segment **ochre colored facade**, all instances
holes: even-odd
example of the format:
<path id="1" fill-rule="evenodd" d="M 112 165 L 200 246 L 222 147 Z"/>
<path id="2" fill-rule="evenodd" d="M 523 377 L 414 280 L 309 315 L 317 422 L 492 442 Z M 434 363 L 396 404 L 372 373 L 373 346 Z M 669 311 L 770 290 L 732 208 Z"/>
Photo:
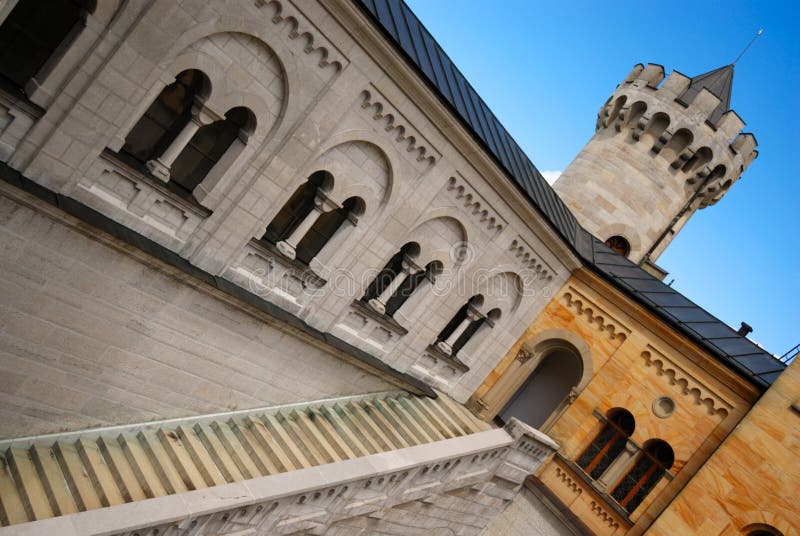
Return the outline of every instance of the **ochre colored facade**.
<path id="1" fill-rule="evenodd" d="M 800 494 L 800 363 L 796 361 L 787 368 L 704 466 L 697 473 L 650 529 L 649 534 L 666 536 L 680 534 L 737 535 L 772 526 L 785 535 L 797 535 L 800 527 L 800 510 L 796 501 Z"/>
<path id="2" fill-rule="evenodd" d="M 553 348 L 567 347 L 580 357 L 582 368 L 580 380 L 553 411 L 541 428 L 562 446 L 556 456 L 539 470 L 537 476 L 550 493 L 596 534 L 641 534 L 649 527 L 742 419 L 759 395 L 758 390 L 630 299 L 587 270 L 578 270 L 558 293 L 470 400 L 471 408 L 485 419 L 492 419 L 523 385 Z M 656 439 L 665 441 L 674 452 L 674 461 L 668 471 L 646 495 L 640 505 L 627 512 L 611 496 L 611 492 L 640 456 L 642 448 Z M 593 479 L 575 463 L 604 426 L 607 415 L 619 409 L 627 410 L 634 417 L 635 427 L 620 461 L 597 480 Z M 688 534 L 692 531 L 667 531 L 663 534 Z"/>

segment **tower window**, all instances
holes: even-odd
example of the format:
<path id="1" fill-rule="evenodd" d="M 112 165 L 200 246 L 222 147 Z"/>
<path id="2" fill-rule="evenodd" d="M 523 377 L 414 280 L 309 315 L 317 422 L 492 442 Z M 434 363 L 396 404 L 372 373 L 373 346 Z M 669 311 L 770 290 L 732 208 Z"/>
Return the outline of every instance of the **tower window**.
<path id="1" fill-rule="evenodd" d="M 630 252 L 630 244 L 625 238 L 621 236 L 616 235 L 611 237 L 606 240 L 605 245 L 617 253 L 623 256 L 627 257 Z"/>

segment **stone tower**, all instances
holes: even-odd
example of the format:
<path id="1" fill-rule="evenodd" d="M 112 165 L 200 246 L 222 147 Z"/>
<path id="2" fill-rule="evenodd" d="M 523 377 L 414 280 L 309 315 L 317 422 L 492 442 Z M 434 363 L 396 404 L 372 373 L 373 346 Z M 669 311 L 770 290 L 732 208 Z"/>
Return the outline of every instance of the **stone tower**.
<path id="1" fill-rule="evenodd" d="M 693 78 L 674 71 L 664 80 L 664 67 L 654 64 L 637 64 L 599 111 L 594 136 L 554 184 L 556 190 L 588 230 L 620 252 L 662 277 L 666 274 L 653 264 L 693 213 L 717 202 L 740 176 L 757 155 L 755 136 L 740 132 L 745 123 L 730 106 L 734 65 L 728 65 Z"/>

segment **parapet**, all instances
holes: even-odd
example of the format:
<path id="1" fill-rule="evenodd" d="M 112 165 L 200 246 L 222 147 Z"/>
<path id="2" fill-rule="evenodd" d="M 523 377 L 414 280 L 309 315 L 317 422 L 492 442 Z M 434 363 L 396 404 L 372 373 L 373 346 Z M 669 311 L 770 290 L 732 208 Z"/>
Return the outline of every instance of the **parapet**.
<path id="1" fill-rule="evenodd" d="M 727 106 L 731 87 L 716 88 L 721 97 L 702 84 L 717 72 L 727 76 L 728 85 L 732 79 L 732 67 L 719 69 L 692 79 L 675 70 L 666 77 L 663 66 L 656 64 L 636 64 L 599 112 L 596 129 L 598 136 L 608 137 L 625 136 L 652 158 L 664 159 L 665 170 L 675 175 L 683 175 L 688 186 L 703 188 L 701 208 L 717 202 L 757 156 L 755 136 L 741 131 L 745 123 L 734 110 L 726 110 L 720 115 L 720 104 Z"/>

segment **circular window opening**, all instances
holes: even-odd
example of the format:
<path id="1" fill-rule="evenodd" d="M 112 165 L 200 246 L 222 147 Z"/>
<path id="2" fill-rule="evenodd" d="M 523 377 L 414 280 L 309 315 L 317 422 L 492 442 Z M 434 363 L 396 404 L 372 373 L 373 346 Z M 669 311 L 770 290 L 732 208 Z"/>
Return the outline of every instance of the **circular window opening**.
<path id="1" fill-rule="evenodd" d="M 616 235 L 611 237 L 606 240 L 605 245 L 617 253 L 623 256 L 627 257 L 630 252 L 630 244 L 625 238 L 621 236 Z"/>
<path id="2" fill-rule="evenodd" d="M 670 416 L 674 413 L 675 409 L 675 402 L 669 396 L 663 396 L 656 399 L 653 403 L 652 410 L 655 415 L 660 418 L 666 418 Z"/>

